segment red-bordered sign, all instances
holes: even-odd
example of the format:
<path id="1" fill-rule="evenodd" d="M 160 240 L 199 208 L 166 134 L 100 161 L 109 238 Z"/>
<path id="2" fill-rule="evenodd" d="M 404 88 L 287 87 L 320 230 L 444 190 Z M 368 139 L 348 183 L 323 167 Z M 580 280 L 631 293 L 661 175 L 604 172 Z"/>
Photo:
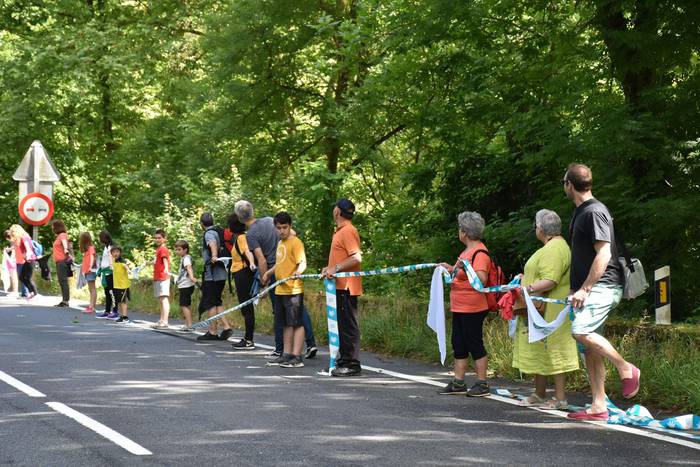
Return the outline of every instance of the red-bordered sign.
<path id="1" fill-rule="evenodd" d="M 52 200 L 47 196 L 41 193 L 35 192 L 26 195 L 19 203 L 19 215 L 26 223 L 35 226 L 45 225 L 52 217 L 54 212 L 54 206 Z"/>

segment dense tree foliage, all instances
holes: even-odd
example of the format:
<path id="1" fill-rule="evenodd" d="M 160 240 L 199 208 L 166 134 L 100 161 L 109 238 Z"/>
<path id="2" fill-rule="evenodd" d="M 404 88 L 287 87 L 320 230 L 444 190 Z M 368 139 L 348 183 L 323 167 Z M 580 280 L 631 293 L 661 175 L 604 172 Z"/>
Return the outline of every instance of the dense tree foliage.
<path id="1" fill-rule="evenodd" d="M 15 221 L 16 187 L 9 176 L 33 139 L 41 139 L 65 178 L 57 189 L 57 210 L 74 232 L 108 227 L 128 246 L 142 246 L 144 234 L 159 224 L 193 239 L 197 213 L 209 207 L 221 218 L 239 195 L 252 199 L 262 214 L 289 209 L 317 267 L 326 255 L 331 230 L 330 207 L 341 194 L 356 200 L 368 265 L 451 259 L 457 253 L 455 214 L 464 209 L 480 210 L 489 224 L 487 243 L 510 272 L 517 272 L 537 244 L 530 227 L 537 208 L 555 209 L 567 223 L 573 210 L 558 182 L 570 161 L 584 162 L 594 168 L 594 193 L 610 206 L 631 249 L 650 270 L 669 263 L 673 270 L 675 316 L 700 316 L 696 297 L 700 291 L 700 230 L 698 173 L 700 169 L 700 11 L 694 0 L 473 1 L 361 0 L 181 0 L 49 0 L 0 0 L 0 157 L 4 173 L 0 194 L 6 208 L 0 215 L 6 224 Z"/>

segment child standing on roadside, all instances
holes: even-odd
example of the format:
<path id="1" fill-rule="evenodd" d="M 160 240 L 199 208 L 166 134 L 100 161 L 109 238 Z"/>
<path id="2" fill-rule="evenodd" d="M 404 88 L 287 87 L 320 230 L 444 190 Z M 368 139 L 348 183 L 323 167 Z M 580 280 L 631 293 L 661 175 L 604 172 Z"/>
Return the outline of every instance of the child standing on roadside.
<path id="1" fill-rule="evenodd" d="M 130 270 L 125 259 L 122 256 L 122 251 L 121 247 L 117 245 L 113 245 L 111 249 L 113 276 L 113 292 L 115 303 L 117 304 L 119 312 L 118 316 L 111 319 L 118 323 L 129 323 L 128 312 L 128 303 L 130 299 Z"/>
<path id="2" fill-rule="evenodd" d="M 84 309 L 82 313 L 93 313 L 95 310 L 97 295 L 96 289 L 97 265 L 96 250 L 89 232 L 82 232 L 79 237 L 80 249 L 82 254 L 81 271 L 84 276 L 87 283 L 90 297 L 89 306 Z"/>
<path id="3" fill-rule="evenodd" d="M 170 253 L 165 244 L 167 236 L 164 230 L 159 229 L 154 232 L 154 241 L 156 245 L 156 256 L 154 266 L 154 273 L 153 277 L 154 283 L 154 292 L 160 303 L 160 317 L 159 321 L 151 326 L 157 329 L 163 329 L 168 328 L 168 323 L 170 307 L 169 303 L 170 289 Z"/>
<path id="4" fill-rule="evenodd" d="M 186 328 L 192 327 L 192 314 L 191 307 L 192 297 L 197 281 L 193 273 L 193 265 L 192 258 L 189 254 L 189 245 L 187 241 L 183 240 L 178 240 L 175 245 L 176 253 L 181 259 L 176 283 L 179 291 L 179 305 L 186 323 Z"/>
<path id="5" fill-rule="evenodd" d="M 292 221 L 291 217 L 288 213 L 283 211 L 274 216 L 274 224 L 280 240 L 277 245 L 275 265 L 263 275 L 263 284 L 274 274 L 277 280 L 293 278 L 275 287 L 276 299 L 274 303 L 274 317 L 276 322 L 281 322 L 283 329 L 283 354 L 279 357 L 268 362 L 267 365 L 272 366 L 278 365 L 284 368 L 296 368 L 304 366 L 301 354 L 305 338 L 305 333 L 303 325 L 303 282 L 297 277 L 306 270 L 305 250 L 302 241 L 295 235 L 291 235 Z"/>

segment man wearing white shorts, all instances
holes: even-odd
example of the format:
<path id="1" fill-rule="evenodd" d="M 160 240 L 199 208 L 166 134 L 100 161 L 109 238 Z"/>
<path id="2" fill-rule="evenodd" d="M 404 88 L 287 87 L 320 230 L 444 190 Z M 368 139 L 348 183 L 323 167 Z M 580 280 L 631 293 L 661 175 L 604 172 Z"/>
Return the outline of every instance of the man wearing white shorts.
<path id="1" fill-rule="evenodd" d="M 625 360 L 602 334 L 602 327 L 610 312 L 619 304 L 623 292 L 624 274 L 619 259 L 612 216 L 605 205 L 592 196 L 592 172 L 587 166 L 580 164 L 570 164 L 562 182 L 567 197 L 577 206 L 570 225 L 571 248 L 572 254 L 570 275 L 571 303 L 574 313 L 571 333 L 585 353 L 585 361 L 592 393 L 591 407 L 568 415 L 570 419 L 606 421 L 608 417 L 605 388 L 605 370 L 604 358 L 608 359 L 616 368 L 621 379 L 623 398 L 633 398 L 639 390 L 640 370 Z"/>

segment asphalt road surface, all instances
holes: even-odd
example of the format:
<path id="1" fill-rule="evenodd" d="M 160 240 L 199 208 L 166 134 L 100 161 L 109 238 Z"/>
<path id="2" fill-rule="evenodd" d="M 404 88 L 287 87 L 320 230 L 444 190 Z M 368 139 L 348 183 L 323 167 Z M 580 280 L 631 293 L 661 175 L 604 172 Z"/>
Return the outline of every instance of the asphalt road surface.
<path id="1" fill-rule="evenodd" d="M 121 325 L 83 315 L 79 311 L 30 305 L 0 297 L 0 465 L 44 466 L 185 465 L 456 465 L 492 464 L 563 465 L 700 465 L 700 450 L 657 439 L 613 430 L 605 426 L 572 422 L 557 416 L 487 398 L 472 399 L 458 396 L 437 396 L 435 386 L 369 371 L 357 378 L 331 378 L 316 374 L 327 364 L 325 352 L 301 369 L 265 368 L 264 349 L 244 353 L 234 351 L 227 342 L 195 343 L 193 336 L 162 333 L 134 325 Z M 364 365 L 447 382 L 444 368 L 397 359 L 385 359 L 364 352 Z M 271 344 L 269 336 L 258 336 L 259 343 Z M 153 315 L 134 315 L 153 321 Z M 107 429 L 107 438 L 95 432 Z"/>

